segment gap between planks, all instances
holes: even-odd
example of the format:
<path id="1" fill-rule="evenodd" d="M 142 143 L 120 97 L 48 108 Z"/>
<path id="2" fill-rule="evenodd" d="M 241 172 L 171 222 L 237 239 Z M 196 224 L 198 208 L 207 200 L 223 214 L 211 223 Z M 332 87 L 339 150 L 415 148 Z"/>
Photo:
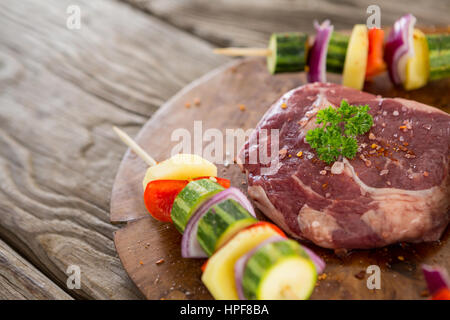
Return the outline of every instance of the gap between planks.
<path id="1" fill-rule="evenodd" d="M 51 272 L 45 269 L 47 268 L 42 268 L 34 263 L 33 260 L 28 259 L 27 255 L 24 255 L 22 250 L 11 241 L 3 236 L 0 236 L 0 244 L 2 242 L 11 249 L 13 254 L 17 255 L 19 259 L 30 267 L 34 268 L 36 272 L 41 274 L 46 280 L 69 296 L 70 298 L 75 299 L 84 299 L 79 295 L 75 294 L 76 290 L 69 290 L 66 286 L 61 284 L 58 280 L 53 277 Z M 3 231 L 1 234 L 2 235 L 6 234 Z M 6 255 L 9 252 L 5 252 Z M 2 229 L 0 225 L 0 230 Z"/>

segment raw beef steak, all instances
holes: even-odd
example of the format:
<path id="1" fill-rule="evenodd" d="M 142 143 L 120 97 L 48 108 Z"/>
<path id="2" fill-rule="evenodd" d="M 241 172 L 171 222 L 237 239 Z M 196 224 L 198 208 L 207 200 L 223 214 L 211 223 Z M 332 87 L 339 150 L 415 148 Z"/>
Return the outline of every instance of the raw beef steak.
<path id="1" fill-rule="evenodd" d="M 248 192 L 258 208 L 293 237 L 309 240 L 320 246 L 328 248 L 367 248 L 380 247 L 400 241 L 417 242 L 438 240 L 449 223 L 450 189 L 449 169 L 450 147 L 450 115 L 438 109 L 410 100 L 384 98 L 338 85 L 316 83 L 302 86 L 287 93 L 266 112 L 240 153 L 239 163 L 248 176 Z M 344 170 L 340 173 L 318 159 L 314 151 L 304 139 L 308 129 L 315 128 L 317 110 L 330 106 L 339 106 L 343 99 L 354 105 L 369 105 L 374 124 L 368 133 L 358 137 L 359 151 L 353 160 L 342 159 Z M 270 139 L 259 139 L 262 129 L 279 129 L 279 152 L 270 157 L 279 164 L 275 173 L 264 174 L 262 170 L 270 165 L 250 164 L 248 160 L 260 153 L 261 148 L 270 148 Z"/>

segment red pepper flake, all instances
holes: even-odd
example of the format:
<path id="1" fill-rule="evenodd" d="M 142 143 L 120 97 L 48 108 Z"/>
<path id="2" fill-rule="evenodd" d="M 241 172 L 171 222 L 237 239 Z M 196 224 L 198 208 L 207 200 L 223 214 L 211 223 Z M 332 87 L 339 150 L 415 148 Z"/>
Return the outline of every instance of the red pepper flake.
<path id="1" fill-rule="evenodd" d="M 303 154 L 302 150 L 301 152 L 300 150 L 297 154 L 297 157 L 301 158 Z"/>
<path id="2" fill-rule="evenodd" d="M 404 147 L 405 146 L 408 146 L 410 144 L 407 142 L 403 142 Z"/>
<path id="3" fill-rule="evenodd" d="M 429 177 L 429 173 L 426 171 L 424 171 L 423 174 L 423 176 L 427 177 L 428 175 Z"/>
<path id="4" fill-rule="evenodd" d="M 185 105 L 186 108 L 190 108 L 191 107 L 191 103 L 190 102 L 186 102 Z"/>
<path id="5" fill-rule="evenodd" d="M 420 294 L 422 298 L 423 297 L 428 297 L 429 296 L 429 292 L 426 290 L 422 290 Z"/>
<path id="6" fill-rule="evenodd" d="M 154 263 L 158 265 L 163 263 L 166 261 L 163 259 L 160 259 Z"/>
<path id="7" fill-rule="evenodd" d="M 398 256 L 398 258 L 397 256 L 398 260 L 403 261 L 406 259 L 402 256 Z"/>
<path id="8" fill-rule="evenodd" d="M 139 263 L 141 265 L 143 265 L 144 264 L 142 260 L 140 260 Z"/>
<path id="9" fill-rule="evenodd" d="M 328 183 L 324 183 L 323 185 L 322 183 L 322 189 L 326 189 L 328 187 Z"/>
<path id="10" fill-rule="evenodd" d="M 282 109 L 286 109 L 287 107 L 286 103 L 282 103 L 281 107 Z"/>
<path id="11" fill-rule="evenodd" d="M 240 104 L 239 107 L 239 108 L 241 111 L 245 111 L 246 110 L 246 106 L 244 104 Z"/>

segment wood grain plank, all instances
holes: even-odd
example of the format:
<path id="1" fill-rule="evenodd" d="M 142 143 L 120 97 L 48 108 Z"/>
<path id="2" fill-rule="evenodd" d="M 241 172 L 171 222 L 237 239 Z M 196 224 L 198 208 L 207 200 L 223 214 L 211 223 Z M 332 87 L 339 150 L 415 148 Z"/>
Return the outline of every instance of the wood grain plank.
<path id="1" fill-rule="evenodd" d="M 109 223 L 109 200 L 114 178 L 121 159 L 126 149 L 115 136 L 110 127 L 117 125 L 133 135 L 160 104 L 193 79 L 228 60 L 213 55 L 208 44 L 120 2 L 101 0 L 95 1 L 79 0 L 10 1 L 0 3 L 0 126 L 0 236 L 56 283 L 65 284 L 67 277 L 65 271 L 69 265 L 79 265 L 82 273 L 82 288 L 74 294 L 79 297 L 97 299 L 134 299 L 143 297 L 123 269 L 113 244 L 113 232 L 118 229 Z M 66 25 L 66 9 L 69 4 L 80 6 L 82 22 L 81 30 L 67 30 Z"/>
<path id="2" fill-rule="evenodd" d="M 0 240 L 0 300 L 9 299 L 20 300 L 24 299 L 67 300 L 72 300 L 71 296 L 69 295 L 22 257 L 4 242 Z"/>
<path id="3" fill-rule="evenodd" d="M 415 15 L 420 25 L 445 25 L 449 23 L 450 2 L 446 0 L 424 1 L 392 0 L 348 0 L 342 1 L 320 0 L 301 0 L 297 1 L 287 0 L 218 0 L 214 1 L 206 0 L 124 0 L 146 10 L 172 24 L 189 31 L 219 46 L 266 46 L 270 33 L 275 32 L 299 30 L 305 32 L 313 32 L 313 19 L 321 21 L 329 18 L 337 30 L 350 29 L 357 23 L 365 23 L 368 16 L 366 12 L 367 6 L 375 4 L 381 7 L 381 25 L 389 26 L 402 15 L 409 12 Z"/>

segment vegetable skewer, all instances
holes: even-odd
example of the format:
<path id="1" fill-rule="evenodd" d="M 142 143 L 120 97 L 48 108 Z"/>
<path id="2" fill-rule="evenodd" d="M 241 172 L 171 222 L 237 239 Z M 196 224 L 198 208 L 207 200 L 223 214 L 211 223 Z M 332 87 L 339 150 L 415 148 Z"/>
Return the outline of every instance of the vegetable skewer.
<path id="1" fill-rule="evenodd" d="M 303 249 L 297 242 L 287 239 L 283 232 L 271 223 L 257 221 L 254 210 L 247 198 L 236 188 L 224 189 L 230 185 L 228 180 L 214 177 L 192 177 L 194 181 L 152 179 L 146 186 L 144 196 L 147 208 L 156 219 L 163 221 L 174 221 L 177 228 L 183 235 L 182 242 L 182 257 L 212 257 L 205 268 L 202 280 L 216 299 L 233 299 L 242 298 L 259 299 L 270 298 L 293 299 L 307 299 L 311 293 L 318 274 L 323 270 L 324 262 L 310 250 Z M 248 289 L 244 282 L 248 282 L 253 288 L 251 273 L 255 269 L 249 269 L 253 263 L 260 263 L 261 259 L 252 255 L 242 267 L 246 273 L 241 278 L 242 272 L 235 274 L 235 262 L 253 248 L 261 245 L 262 241 L 277 234 L 287 245 L 296 247 L 287 254 L 286 250 L 269 250 L 263 255 L 274 263 L 264 265 L 268 270 L 257 269 L 261 271 L 255 281 L 256 291 L 251 294 L 238 294 L 237 290 Z M 153 160 L 151 168 L 162 168 L 165 176 L 175 176 L 172 171 L 178 174 L 180 163 L 167 162 L 173 158 L 158 164 Z M 122 140 L 134 150 L 138 150 L 137 155 L 151 159 L 128 135 L 119 129 L 115 128 Z M 163 209 L 157 206 L 170 207 L 170 215 Z M 290 277 L 295 280 L 293 285 L 289 284 Z M 181 157 L 177 161 L 189 159 L 189 157 Z M 162 193 L 153 193 L 155 189 Z M 152 177 L 159 176 L 154 172 Z M 165 187 L 161 190 L 160 183 Z"/>
<path id="2" fill-rule="evenodd" d="M 156 219 L 163 222 L 172 222 L 172 218 L 171 214 L 173 205 L 178 194 L 189 184 L 190 180 L 208 179 L 214 176 L 217 188 L 222 187 L 227 188 L 231 185 L 229 180 L 216 177 L 217 173 L 217 168 L 210 162 L 196 155 L 178 154 L 169 159 L 162 162 L 158 163 L 135 142 L 135 141 L 119 128 L 113 127 L 114 130 L 123 142 L 128 146 L 144 161 L 149 165 L 143 182 L 144 194 L 144 202 L 147 209 L 152 216 Z"/>
<path id="3" fill-rule="evenodd" d="M 395 85 L 402 85 L 405 90 L 413 90 L 424 86 L 430 81 L 450 77 L 450 33 L 425 35 L 414 27 L 417 18 L 408 13 L 396 21 L 384 44 L 384 30 L 375 28 L 368 30 L 365 25 L 355 25 L 351 36 L 333 32 L 333 27 L 327 19 L 320 26 L 315 21 L 315 26 L 317 31 L 313 41 L 308 41 L 308 36 L 302 33 L 282 33 L 272 34 L 268 48 L 227 48 L 215 49 L 214 53 L 235 56 L 267 56 L 267 66 L 270 73 L 307 71 L 308 82 L 326 82 L 326 72 L 342 74 L 342 83 L 346 86 L 361 90 L 364 85 L 364 81 L 383 72 L 387 69 L 391 80 Z M 311 48 L 308 42 L 312 42 Z"/>

